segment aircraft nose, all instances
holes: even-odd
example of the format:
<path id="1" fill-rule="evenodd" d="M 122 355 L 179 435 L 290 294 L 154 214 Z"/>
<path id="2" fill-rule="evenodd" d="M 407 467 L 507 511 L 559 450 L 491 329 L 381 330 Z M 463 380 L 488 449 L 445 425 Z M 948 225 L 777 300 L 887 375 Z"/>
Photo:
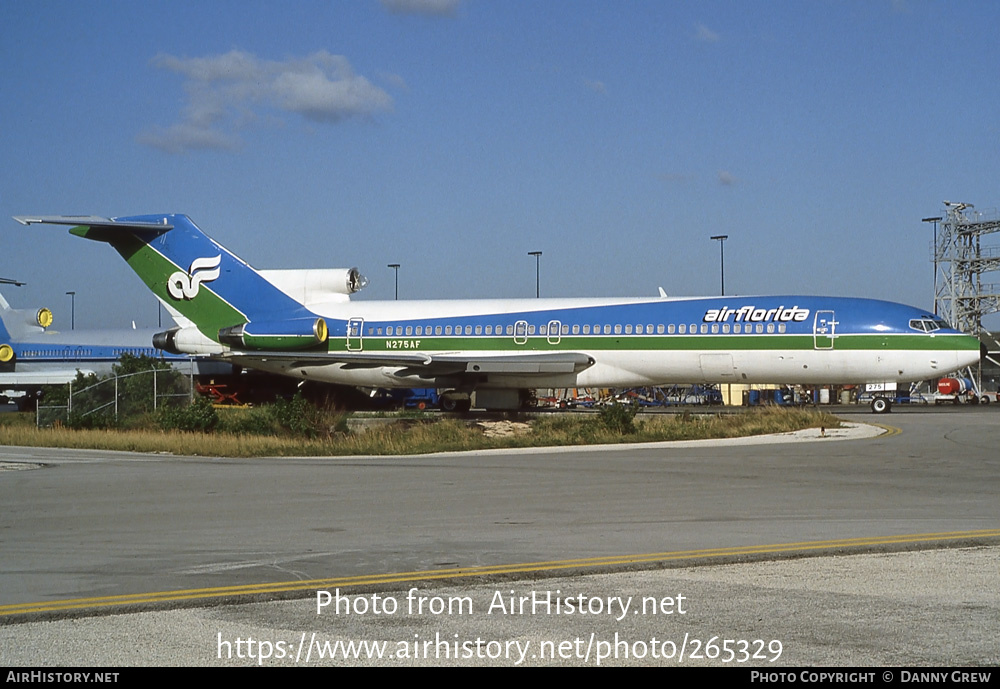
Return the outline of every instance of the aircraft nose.
<path id="1" fill-rule="evenodd" d="M 973 366 L 979 363 L 987 354 L 987 348 L 979 339 L 971 336 L 966 336 L 967 340 L 965 344 L 969 345 L 961 350 L 956 352 L 957 365 L 956 370 L 969 366 Z"/>

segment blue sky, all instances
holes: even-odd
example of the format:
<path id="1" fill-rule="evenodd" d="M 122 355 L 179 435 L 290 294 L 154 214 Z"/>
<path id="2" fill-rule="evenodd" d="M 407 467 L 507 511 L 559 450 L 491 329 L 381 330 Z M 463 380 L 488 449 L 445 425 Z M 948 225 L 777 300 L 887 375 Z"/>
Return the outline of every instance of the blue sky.
<path id="1" fill-rule="evenodd" d="M 357 299 L 393 298 L 392 263 L 398 263 L 401 298 L 532 297 L 535 265 L 528 252 L 540 249 L 542 296 L 605 296 L 718 294 L 719 246 L 708 237 L 726 233 L 726 293 L 795 293 L 867 296 L 926 306 L 932 301 L 931 228 L 919 219 L 941 214 L 943 200 L 970 202 L 983 211 L 1000 205 L 1000 61 L 994 46 L 1000 3 L 916 0 L 669 2 L 665 1 L 355 0 L 316 2 L 65 2 L 14 0 L 0 4 L 0 217 L 33 213 L 119 215 L 184 212 L 212 236 L 258 268 L 359 267 L 372 281 Z M 50 229 L 2 220 L 0 275 L 30 283 L 3 291 L 15 306 L 49 306 L 68 330 L 69 290 L 76 290 L 76 327 L 156 326 L 156 302 L 111 249 Z"/>

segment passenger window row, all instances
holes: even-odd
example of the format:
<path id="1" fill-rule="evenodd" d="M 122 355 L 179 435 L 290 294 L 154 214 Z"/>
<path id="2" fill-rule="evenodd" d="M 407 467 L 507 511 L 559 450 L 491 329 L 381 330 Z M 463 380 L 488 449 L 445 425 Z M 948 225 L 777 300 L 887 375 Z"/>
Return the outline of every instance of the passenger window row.
<path id="1" fill-rule="evenodd" d="M 697 324 L 656 324 L 594 324 L 574 325 L 560 324 L 558 333 L 548 333 L 549 324 L 538 325 L 527 324 L 526 335 L 585 335 L 636 334 L 640 335 L 665 334 L 740 334 L 787 333 L 787 325 L 783 323 L 729 324 L 729 323 Z M 429 336 L 472 335 L 515 335 L 515 326 L 510 324 L 505 326 L 499 325 L 431 326 L 372 326 L 367 327 L 367 335 L 372 336 Z"/>

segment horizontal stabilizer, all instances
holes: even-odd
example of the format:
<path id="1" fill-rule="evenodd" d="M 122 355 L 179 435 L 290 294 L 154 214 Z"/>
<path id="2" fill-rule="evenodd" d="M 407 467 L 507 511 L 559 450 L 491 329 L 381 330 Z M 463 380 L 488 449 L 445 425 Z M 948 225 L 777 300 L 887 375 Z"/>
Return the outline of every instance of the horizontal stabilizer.
<path id="1" fill-rule="evenodd" d="M 106 229 L 119 229 L 129 231 L 163 232 L 174 228 L 165 221 L 161 223 L 155 222 L 121 221 L 113 218 L 106 218 L 98 216 L 66 216 L 52 215 L 50 216 L 14 216 L 14 220 L 23 225 L 40 224 L 50 224 L 76 226 L 82 226 Z"/>

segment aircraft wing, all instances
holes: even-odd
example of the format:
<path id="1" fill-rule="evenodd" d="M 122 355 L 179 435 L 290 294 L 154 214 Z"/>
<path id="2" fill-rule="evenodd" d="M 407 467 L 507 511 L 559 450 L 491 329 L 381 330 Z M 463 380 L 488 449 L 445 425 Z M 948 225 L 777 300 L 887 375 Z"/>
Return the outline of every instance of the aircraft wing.
<path id="1" fill-rule="evenodd" d="M 235 351 L 218 357 L 235 364 L 253 368 L 255 362 L 272 362 L 280 361 L 295 367 L 343 364 L 345 368 L 399 367 L 404 368 L 396 375 L 441 375 L 497 373 L 523 375 L 565 373 L 577 373 L 591 366 L 596 362 L 589 355 L 576 352 L 534 353 L 503 355 L 478 355 L 468 352 L 417 353 L 371 352 L 255 352 Z"/>
<path id="2" fill-rule="evenodd" d="M 10 388 L 14 389 L 25 386 L 56 385 L 63 385 L 75 380 L 79 371 L 85 376 L 94 374 L 93 370 L 83 369 L 59 369 L 53 370 L 4 372 L 0 374 L 0 389 Z"/>

